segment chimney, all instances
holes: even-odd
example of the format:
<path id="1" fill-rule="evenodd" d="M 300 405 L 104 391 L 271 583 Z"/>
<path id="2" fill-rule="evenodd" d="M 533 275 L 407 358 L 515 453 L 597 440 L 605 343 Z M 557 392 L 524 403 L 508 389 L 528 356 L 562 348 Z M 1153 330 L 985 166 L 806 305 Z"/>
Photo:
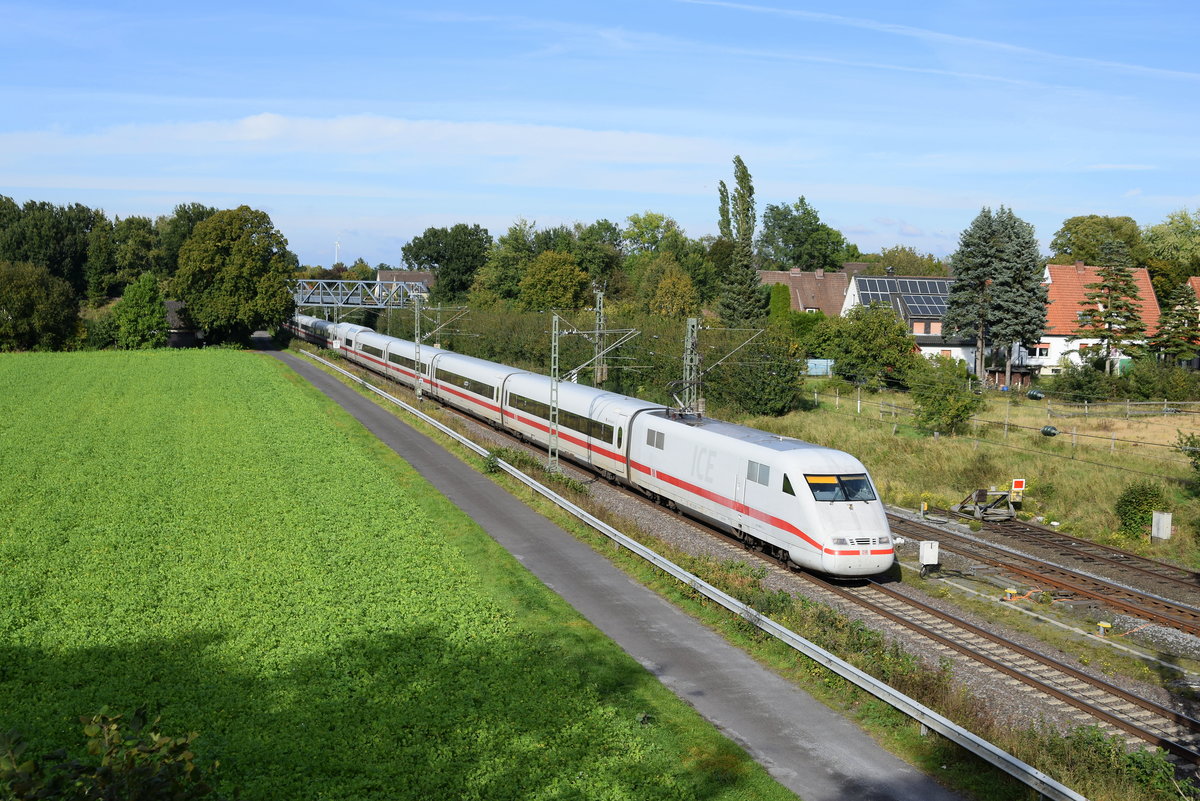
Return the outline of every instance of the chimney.
<path id="1" fill-rule="evenodd" d="M 824 275 L 824 268 L 819 268 L 815 270 L 815 279 L 823 279 Z"/>
<path id="2" fill-rule="evenodd" d="M 1076 260 L 1074 264 L 1077 274 L 1083 274 L 1085 271 L 1084 266 L 1084 262 L 1080 260 Z"/>

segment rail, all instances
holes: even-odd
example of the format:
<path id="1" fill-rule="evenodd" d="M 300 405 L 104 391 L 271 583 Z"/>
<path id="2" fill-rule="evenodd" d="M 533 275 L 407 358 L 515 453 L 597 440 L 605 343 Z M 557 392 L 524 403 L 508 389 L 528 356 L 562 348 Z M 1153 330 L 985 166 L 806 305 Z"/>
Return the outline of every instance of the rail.
<path id="1" fill-rule="evenodd" d="M 1052 801 L 1086 801 L 1086 798 L 1001 749 L 974 734 L 772 620 L 619 531 L 502 460 L 496 459 L 498 467 L 620 545 L 809 658 L 963 748 L 1007 773 Z M 378 387 L 314 354 L 302 351 L 308 357 L 333 369 L 422 420 L 481 456 L 490 456 L 488 450 L 426 414 L 392 396 Z"/>

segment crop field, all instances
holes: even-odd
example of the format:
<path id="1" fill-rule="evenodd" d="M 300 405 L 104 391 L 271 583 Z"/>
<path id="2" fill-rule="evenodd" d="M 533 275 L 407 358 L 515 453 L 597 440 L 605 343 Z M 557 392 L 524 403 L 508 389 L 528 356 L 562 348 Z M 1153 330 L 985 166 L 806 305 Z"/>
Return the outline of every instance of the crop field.
<path id="1" fill-rule="evenodd" d="M 219 791 L 247 799 L 366 798 L 793 798 L 748 758 L 528 573 L 413 471 L 281 364 L 264 356 L 232 351 L 6 355 L 0 358 L 0 731 L 20 730 L 36 754 L 81 745 L 79 716 L 149 707 L 167 733 L 200 732 L 195 747 L 202 765 L 219 759 Z"/>

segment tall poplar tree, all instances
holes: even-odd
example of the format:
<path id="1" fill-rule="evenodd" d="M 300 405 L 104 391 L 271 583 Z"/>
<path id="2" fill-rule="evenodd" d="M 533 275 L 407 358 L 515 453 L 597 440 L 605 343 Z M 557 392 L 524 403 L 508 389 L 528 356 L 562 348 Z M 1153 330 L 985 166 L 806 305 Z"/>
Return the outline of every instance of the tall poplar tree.
<path id="1" fill-rule="evenodd" d="M 765 314 L 765 299 L 759 288 L 759 280 L 754 265 L 754 232 L 756 217 L 753 185 L 751 176 L 740 156 L 734 156 L 734 169 L 735 187 L 731 201 L 731 219 L 734 248 L 730 267 L 722 281 L 722 288 L 718 303 L 718 312 L 723 322 L 729 326 L 736 326 L 757 323 Z"/>
<path id="2" fill-rule="evenodd" d="M 1088 338 L 1098 339 L 1105 361 L 1105 373 L 1111 374 L 1116 356 L 1120 353 L 1135 355 L 1144 336 L 1145 326 L 1141 319 L 1140 296 L 1132 271 L 1132 261 L 1128 245 L 1118 239 L 1108 239 L 1101 245 L 1097 281 L 1086 285 L 1085 299 L 1079 302 L 1083 309 L 1080 316 L 1080 325 L 1073 339 Z"/>
<path id="3" fill-rule="evenodd" d="M 733 237 L 730 210 L 730 200 L 728 190 L 725 183 L 722 179 L 718 184 L 719 202 L 719 213 L 718 228 L 720 236 L 724 239 L 732 241 Z"/>

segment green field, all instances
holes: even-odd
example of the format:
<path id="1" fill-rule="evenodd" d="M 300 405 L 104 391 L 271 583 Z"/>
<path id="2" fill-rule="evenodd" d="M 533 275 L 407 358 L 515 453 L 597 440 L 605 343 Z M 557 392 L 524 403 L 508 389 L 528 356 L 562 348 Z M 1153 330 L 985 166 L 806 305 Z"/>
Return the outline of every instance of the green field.
<path id="1" fill-rule="evenodd" d="M 0 731 L 21 730 L 37 754 L 80 743 L 78 716 L 147 705 L 168 733 L 200 732 L 195 748 L 202 763 L 219 759 L 220 791 L 246 798 L 792 798 L 754 763 L 535 579 L 401 461 L 279 363 L 265 356 L 232 351 L 7 355 L 0 359 Z"/>

